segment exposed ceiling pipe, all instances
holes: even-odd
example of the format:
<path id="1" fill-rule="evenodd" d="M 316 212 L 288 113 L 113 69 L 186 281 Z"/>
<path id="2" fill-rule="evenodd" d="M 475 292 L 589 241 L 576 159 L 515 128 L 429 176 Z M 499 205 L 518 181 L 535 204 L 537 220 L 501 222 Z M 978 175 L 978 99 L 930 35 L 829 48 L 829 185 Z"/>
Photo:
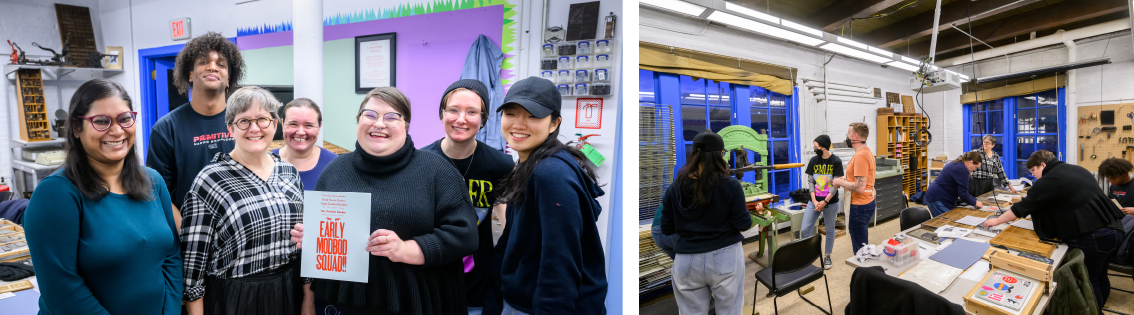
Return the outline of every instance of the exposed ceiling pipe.
<path id="1" fill-rule="evenodd" d="M 868 86 L 856 85 L 848 84 L 836 82 L 830 82 L 830 84 L 834 85 L 838 85 L 850 87 L 855 87 L 864 89 L 868 89 L 872 88 Z M 805 83 L 812 82 L 818 82 L 822 83 L 826 81 L 823 80 L 817 79 L 811 79 L 805 78 L 803 79 Z M 814 85 L 817 86 L 822 86 L 820 85 Z"/>
<path id="2" fill-rule="evenodd" d="M 1001 56 L 1008 54 L 1020 52 L 1052 45 L 1060 45 L 1067 40 L 1075 40 L 1097 36 L 1123 30 L 1130 29 L 1131 21 L 1128 19 L 1120 19 L 1068 31 L 1059 30 L 1054 34 L 982 51 L 972 54 L 968 54 L 944 60 L 939 61 L 935 64 L 940 67 L 946 67 L 960 65 Z"/>
<path id="3" fill-rule="evenodd" d="M 854 93 L 864 95 L 868 95 L 873 98 L 873 92 L 868 91 L 854 88 L 846 88 L 834 86 L 830 86 L 830 91 L 836 91 L 848 93 Z M 809 88 L 809 91 L 813 94 L 821 94 L 828 89 L 821 87 L 815 87 L 813 88 Z"/>
<path id="4" fill-rule="evenodd" d="M 935 59 L 935 53 L 937 42 L 939 30 L 940 21 L 941 7 L 943 0 L 937 0 L 933 23 L 933 29 L 931 37 L 931 45 L 929 53 L 930 58 L 929 63 L 930 65 L 934 65 Z"/>
<path id="5" fill-rule="evenodd" d="M 826 92 L 826 94 L 833 95 L 845 96 L 858 98 L 875 99 L 879 99 L 872 96 L 874 95 L 869 95 L 851 92 L 838 91 L 834 90 L 828 91 L 814 91 L 813 89 L 812 94 L 817 96 L 822 95 Z M 823 89 L 818 89 L 821 90 Z"/>
<path id="6" fill-rule="evenodd" d="M 878 99 L 849 98 L 830 96 L 830 101 L 839 102 L 851 103 L 870 104 L 878 104 Z M 828 99 L 822 95 L 819 95 L 815 97 L 817 101 L 822 101 Z"/>
<path id="7" fill-rule="evenodd" d="M 831 90 L 839 90 L 844 91 L 864 93 L 868 93 L 872 94 L 872 90 L 865 88 L 853 87 L 837 86 L 832 84 L 830 87 Z M 817 90 L 815 89 L 821 90 L 825 89 L 822 84 L 811 83 L 806 86 L 811 90 Z"/>

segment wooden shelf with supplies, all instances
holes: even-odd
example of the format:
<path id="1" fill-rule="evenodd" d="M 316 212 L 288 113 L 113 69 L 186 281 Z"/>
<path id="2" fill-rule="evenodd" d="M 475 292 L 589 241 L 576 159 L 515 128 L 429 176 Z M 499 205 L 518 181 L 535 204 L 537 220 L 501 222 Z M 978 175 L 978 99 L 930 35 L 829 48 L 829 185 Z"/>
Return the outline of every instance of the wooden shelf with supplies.
<path id="1" fill-rule="evenodd" d="M 918 130 L 926 127 L 928 122 L 927 117 L 920 114 L 912 114 L 908 113 L 877 115 L 876 140 L 877 156 L 900 160 L 900 167 L 904 170 L 903 191 L 909 196 L 928 188 L 928 183 L 925 179 L 928 162 L 927 148 L 916 145 L 919 140 L 923 142 L 928 141 L 928 135 L 919 135 Z"/>
<path id="2" fill-rule="evenodd" d="M 19 139 L 29 142 L 46 141 L 51 140 L 51 131 L 47 115 L 42 76 L 39 69 L 18 69 L 17 74 L 16 90 L 19 103 L 18 109 L 19 129 Z"/>

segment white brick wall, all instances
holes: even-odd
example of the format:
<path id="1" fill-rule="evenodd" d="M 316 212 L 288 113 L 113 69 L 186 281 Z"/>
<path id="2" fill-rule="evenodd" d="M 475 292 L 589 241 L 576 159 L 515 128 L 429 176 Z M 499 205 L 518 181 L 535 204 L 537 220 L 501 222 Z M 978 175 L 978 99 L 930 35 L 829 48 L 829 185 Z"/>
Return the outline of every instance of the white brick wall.
<path id="1" fill-rule="evenodd" d="M 805 158 L 810 155 L 812 139 L 825 132 L 836 142 L 843 140 L 849 123 L 863 121 L 871 128 L 873 134 L 876 129 L 876 109 L 885 105 L 884 99 L 876 105 L 832 101 L 828 109 L 822 102 L 817 102 L 799 78 L 823 79 L 822 65 L 830 55 L 819 49 L 763 36 L 742 30 L 714 25 L 706 27 L 701 21 L 642 6 L 639 11 L 641 15 L 640 40 L 645 41 L 764 62 L 799 69 L 796 83 L 800 88 L 800 130 L 801 148 L 796 148 Z M 909 71 L 893 68 L 882 68 L 879 64 L 838 56 L 827 65 L 827 75 L 831 82 L 864 85 L 881 88 L 882 92 L 893 92 L 905 95 L 915 95 L 908 87 Z M 959 91 L 953 91 L 925 95 L 923 107 L 933 122 L 934 141 L 930 146 L 929 155 L 934 156 L 947 152 L 952 155 L 961 153 L 960 125 L 961 109 L 958 103 Z M 869 147 L 874 148 L 876 142 L 873 135 L 866 140 Z M 652 26 L 658 26 L 682 32 L 660 29 Z M 950 102 L 942 102 L 942 98 L 954 100 Z"/>
<path id="2" fill-rule="evenodd" d="M 92 26 L 96 35 L 96 47 L 104 47 L 98 3 L 96 0 L 60 0 L 52 1 L 14 0 L 0 0 L 0 39 L 2 43 L 0 64 L 8 64 L 11 48 L 6 41 L 11 40 L 24 50 L 28 58 L 43 59 L 52 57 L 50 53 L 32 46 L 32 41 L 61 53 L 62 48 L 54 6 L 54 3 L 91 7 Z M 12 179 L 10 139 L 17 138 L 18 127 L 13 119 L 17 113 L 14 86 L 10 83 L 4 84 L 10 87 L 0 90 L 0 110 L 0 133 L 0 175 L 7 184 L 12 185 Z M 70 96 L 82 83 L 77 81 L 66 81 L 58 89 L 54 82 L 45 82 L 45 99 L 49 119 L 53 121 L 55 109 L 66 109 Z"/>

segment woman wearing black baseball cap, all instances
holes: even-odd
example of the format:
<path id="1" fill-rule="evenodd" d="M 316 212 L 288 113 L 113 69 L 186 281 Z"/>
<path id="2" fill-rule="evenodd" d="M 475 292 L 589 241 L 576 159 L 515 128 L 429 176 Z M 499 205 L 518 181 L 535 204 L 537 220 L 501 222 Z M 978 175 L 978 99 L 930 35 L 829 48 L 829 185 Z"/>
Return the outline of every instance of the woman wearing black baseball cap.
<path id="1" fill-rule="evenodd" d="M 546 79 L 531 77 L 520 81 L 511 87 L 500 108 L 502 133 L 510 147 L 518 152 L 519 163 L 503 182 L 500 198 L 507 201 L 506 225 L 495 251 L 494 274 L 499 276 L 504 314 L 552 313 L 573 314 L 604 314 L 607 289 L 604 254 L 596 222 L 602 208 L 595 199 L 605 193 L 597 183 L 593 166 L 580 151 L 565 145 L 557 139 L 562 118 L 560 112 L 562 99 L 554 84 Z"/>
<path id="2" fill-rule="evenodd" d="M 714 299 L 717 314 L 740 314 L 743 305 L 744 265 L 741 232 L 749 229 L 753 226 L 751 217 L 746 208 L 745 197 L 740 182 L 729 174 L 729 168 L 724 159 L 725 148 L 722 137 L 710 131 L 704 131 L 694 138 L 692 154 L 687 163 L 679 170 L 675 181 L 664 194 L 661 224 L 661 232 L 666 235 L 680 235 L 674 246 L 673 282 L 675 297 L 682 314 L 707 314 L 710 308 L 710 300 Z"/>

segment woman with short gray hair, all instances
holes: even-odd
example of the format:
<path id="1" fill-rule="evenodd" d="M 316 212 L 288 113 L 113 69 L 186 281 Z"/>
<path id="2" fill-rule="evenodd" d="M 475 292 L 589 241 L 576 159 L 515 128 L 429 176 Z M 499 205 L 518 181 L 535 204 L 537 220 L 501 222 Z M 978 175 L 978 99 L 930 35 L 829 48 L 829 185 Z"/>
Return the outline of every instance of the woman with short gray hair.
<path id="1" fill-rule="evenodd" d="M 996 138 L 991 135 L 984 135 L 981 139 L 982 146 L 970 151 L 979 153 L 982 158 L 982 162 L 978 168 L 972 172 L 968 190 L 971 196 L 979 196 L 989 192 L 998 186 L 1007 185 L 1007 177 L 1002 164 L 1001 158 L 994 150 L 996 143 Z M 1009 189 L 1014 193 L 1016 193 L 1015 189 L 1008 185 Z"/>
<path id="2" fill-rule="evenodd" d="M 299 314 L 302 304 L 313 303 L 313 296 L 299 276 L 300 266 L 299 252 L 287 235 L 290 228 L 301 221 L 303 189 L 296 167 L 267 152 L 277 125 L 277 112 L 281 105 L 271 93 L 259 87 L 249 86 L 237 90 L 227 100 L 225 121 L 235 141 L 235 149 L 228 153 L 218 153 L 196 177 L 185 198 L 182 209 L 184 217 L 181 238 L 184 261 L 185 300 L 188 314 Z"/>

